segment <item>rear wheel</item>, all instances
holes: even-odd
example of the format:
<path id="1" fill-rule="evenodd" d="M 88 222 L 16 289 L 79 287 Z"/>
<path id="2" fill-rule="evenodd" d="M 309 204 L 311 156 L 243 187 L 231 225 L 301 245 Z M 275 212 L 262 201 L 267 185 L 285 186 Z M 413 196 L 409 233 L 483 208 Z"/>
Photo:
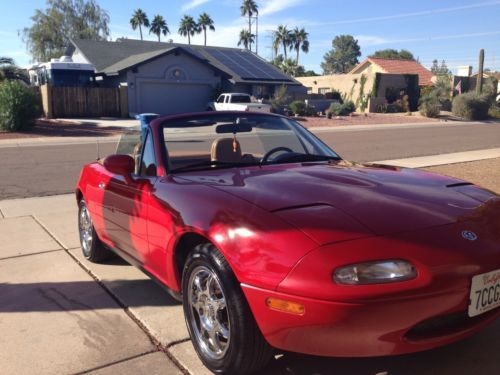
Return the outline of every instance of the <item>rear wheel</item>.
<path id="1" fill-rule="evenodd" d="M 230 374 L 237 373 L 241 375 L 252 373 L 266 366 L 272 356 L 273 351 L 262 335 L 251 312 L 237 280 L 227 262 L 223 256 L 214 245 L 208 243 L 197 246 L 189 255 L 184 266 L 182 285 L 184 314 L 192 342 L 198 355 L 206 367 L 217 374 Z"/>
<path id="2" fill-rule="evenodd" d="M 88 208 L 84 199 L 79 202 L 78 225 L 81 248 L 82 248 L 83 256 L 89 261 L 97 263 L 102 262 L 110 258 L 112 254 L 101 242 L 96 234 Z"/>

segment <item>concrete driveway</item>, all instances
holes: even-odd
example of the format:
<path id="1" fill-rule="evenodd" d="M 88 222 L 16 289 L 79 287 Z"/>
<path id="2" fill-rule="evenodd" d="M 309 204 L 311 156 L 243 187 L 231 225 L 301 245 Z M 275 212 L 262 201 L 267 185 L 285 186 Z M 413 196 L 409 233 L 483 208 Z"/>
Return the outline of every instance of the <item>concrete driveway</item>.
<path id="1" fill-rule="evenodd" d="M 208 374 L 196 356 L 188 337 L 180 304 L 174 301 L 164 290 L 135 268 L 118 259 L 99 265 L 87 262 L 80 255 L 77 230 L 77 206 L 73 195 L 57 196 L 0 201 L 0 374 L 70 374 L 81 373 L 104 374 L 141 374 Z M 464 341 L 442 348 L 417 354 L 382 358 L 353 359 L 339 358 L 321 358 L 281 352 L 262 374 L 299 374 L 310 375 L 351 374 L 489 374 L 500 373 L 498 350 L 500 346 L 500 319 L 486 330 Z"/>

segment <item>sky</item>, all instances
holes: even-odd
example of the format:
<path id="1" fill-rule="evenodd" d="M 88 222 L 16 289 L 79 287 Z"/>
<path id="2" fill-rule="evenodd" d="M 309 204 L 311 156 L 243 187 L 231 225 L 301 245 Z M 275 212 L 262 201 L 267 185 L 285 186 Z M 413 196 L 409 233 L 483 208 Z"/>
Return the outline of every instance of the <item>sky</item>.
<path id="1" fill-rule="evenodd" d="M 319 73 L 324 54 L 331 49 L 331 42 L 336 35 L 347 34 L 353 35 L 359 42 L 362 54 L 360 61 L 377 50 L 389 48 L 410 50 L 424 66 L 430 67 L 434 59 L 445 60 L 449 68 L 454 72 L 457 66 L 470 65 L 477 69 L 479 49 L 485 48 L 485 68 L 500 71 L 500 1 L 466 0 L 420 0 L 416 1 L 372 0 L 343 1 L 339 0 L 256 0 L 259 10 L 259 55 L 267 59 L 272 58 L 272 31 L 282 24 L 289 28 L 304 27 L 309 34 L 310 50 L 308 54 L 300 54 L 300 64 Z M 166 38 L 179 43 L 187 43 L 187 39 L 177 33 L 179 20 L 186 14 L 196 18 L 205 11 L 214 19 L 216 32 L 209 32 L 207 37 L 209 45 L 236 47 L 240 30 L 248 27 L 248 20 L 240 15 L 241 0 L 151 0 L 133 1 L 97 0 L 101 7 L 110 14 L 111 40 L 122 37 L 139 39 L 139 31 L 131 29 L 129 21 L 134 10 L 141 7 L 151 19 L 158 13 L 165 18 L 171 32 Z M 31 59 L 19 34 L 20 30 L 31 25 L 31 17 L 37 9 L 43 9 L 47 6 L 45 0 L 21 0 L 17 3 L 5 0 L 0 0 L 2 12 L 0 16 L 0 56 L 13 57 L 20 67 L 28 65 Z M 203 44 L 203 35 L 192 38 L 192 44 Z M 156 40 L 156 36 L 145 33 L 145 39 Z"/>

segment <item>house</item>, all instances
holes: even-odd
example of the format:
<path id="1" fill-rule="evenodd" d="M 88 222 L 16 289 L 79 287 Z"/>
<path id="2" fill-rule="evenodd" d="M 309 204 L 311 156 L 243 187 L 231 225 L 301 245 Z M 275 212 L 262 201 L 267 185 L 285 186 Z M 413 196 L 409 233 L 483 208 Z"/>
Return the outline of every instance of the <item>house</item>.
<path id="1" fill-rule="evenodd" d="M 393 59 L 369 57 L 360 63 L 349 72 L 349 74 L 362 74 L 362 73 L 370 75 L 377 73 L 400 74 L 417 74 L 419 77 L 419 86 L 430 86 L 434 85 L 432 72 L 427 69 L 418 62 L 413 60 Z"/>
<path id="2" fill-rule="evenodd" d="M 128 97 L 128 111 L 130 115 L 147 112 L 153 112 L 163 115 L 206 110 L 208 102 L 216 97 L 219 92 L 243 92 L 259 97 L 271 97 L 279 86 L 285 85 L 291 95 L 306 94 L 306 88 L 297 81 L 250 51 L 232 48 L 214 47 L 124 39 L 113 41 L 74 40 L 66 52 L 75 63 L 86 63 L 94 65 L 97 84 L 102 87 L 127 87 Z"/>

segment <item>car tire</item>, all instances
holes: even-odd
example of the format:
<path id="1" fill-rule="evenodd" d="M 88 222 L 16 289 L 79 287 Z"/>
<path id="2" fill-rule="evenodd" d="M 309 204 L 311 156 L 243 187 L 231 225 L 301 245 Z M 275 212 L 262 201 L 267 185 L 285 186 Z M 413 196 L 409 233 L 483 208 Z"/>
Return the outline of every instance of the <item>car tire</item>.
<path id="1" fill-rule="evenodd" d="M 104 246 L 98 237 L 94 228 L 87 205 L 84 199 L 79 201 L 78 222 L 78 228 L 81 248 L 84 257 L 88 260 L 95 263 L 100 263 L 112 257 L 111 251 Z"/>
<path id="2" fill-rule="evenodd" d="M 200 359 L 207 368 L 216 374 L 250 374 L 265 367 L 273 355 L 273 350 L 264 338 L 257 325 L 239 284 L 226 259 L 212 243 L 206 243 L 197 246 L 188 256 L 183 271 L 182 280 L 183 304 L 185 319 L 193 345 Z"/>

